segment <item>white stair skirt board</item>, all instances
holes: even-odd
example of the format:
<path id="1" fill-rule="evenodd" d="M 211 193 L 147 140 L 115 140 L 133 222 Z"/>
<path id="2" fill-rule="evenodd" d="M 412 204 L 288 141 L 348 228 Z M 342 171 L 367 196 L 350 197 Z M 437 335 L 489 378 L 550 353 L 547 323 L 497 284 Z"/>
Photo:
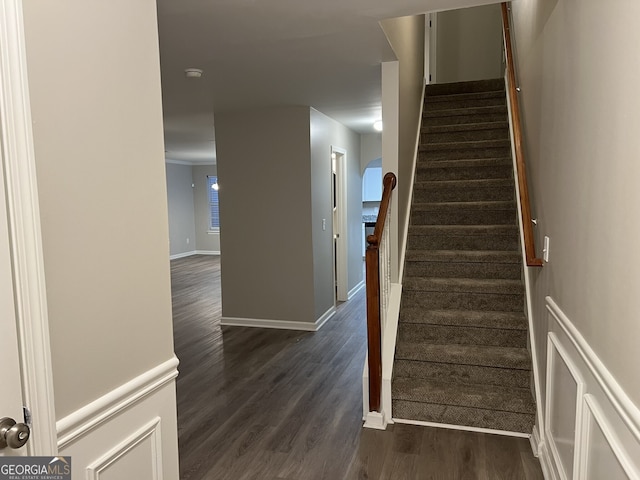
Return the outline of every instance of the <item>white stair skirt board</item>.
<path id="1" fill-rule="evenodd" d="M 336 311 L 336 307 L 332 307 L 313 323 L 309 322 L 292 321 L 265 319 L 230 317 L 222 317 L 221 322 L 221 326 L 232 326 L 260 328 L 282 329 L 308 331 L 318 331 L 329 319 L 335 315 Z"/>
<path id="2" fill-rule="evenodd" d="M 364 428 L 369 428 L 381 430 L 385 430 L 388 422 L 386 420 L 384 413 L 376 412 L 368 412 L 365 418 Z"/>
<path id="3" fill-rule="evenodd" d="M 519 432 L 515 432 L 480 428 L 466 426 L 445 424 L 431 422 L 427 422 L 415 420 L 410 420 L 394 418 L 394 423 L 406 424 L 430 427 L 466 431 L 480 433 L 494 434 L 498 435 L 522 438 L 530 438 L 532 435 Z"/>
<path id="4" fill-rule="evenodd" d="M 361 290 L 365 287 L 365 282 L 363 279 L 362 281 L 349 291 L 347 295 L 347 299 L 350 300 Z"/>

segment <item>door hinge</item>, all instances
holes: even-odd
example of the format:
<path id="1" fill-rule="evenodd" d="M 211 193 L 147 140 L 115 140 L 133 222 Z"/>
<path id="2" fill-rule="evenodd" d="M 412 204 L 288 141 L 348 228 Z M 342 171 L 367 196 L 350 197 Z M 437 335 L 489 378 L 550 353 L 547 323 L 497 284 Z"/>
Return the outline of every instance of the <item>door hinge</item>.
<path id="1" fill-rule="evenodd" d="M 27 426 L 31 427 L 32 423 L 32 416 L 31 412 L 28 407 L 24 406 L 23 407 L 24 422 Z"/>
<path id="2" fill-rule="evenodd" d="M 431 81 L 432 77 L 431 73 L 430 75 L 429 73 L 429 81 Z"/>
<path id="3" fill-rule="evenodd" d="M 432 22 L 430 19 L 429 24 L 430 29 L 432 26 Z"/>

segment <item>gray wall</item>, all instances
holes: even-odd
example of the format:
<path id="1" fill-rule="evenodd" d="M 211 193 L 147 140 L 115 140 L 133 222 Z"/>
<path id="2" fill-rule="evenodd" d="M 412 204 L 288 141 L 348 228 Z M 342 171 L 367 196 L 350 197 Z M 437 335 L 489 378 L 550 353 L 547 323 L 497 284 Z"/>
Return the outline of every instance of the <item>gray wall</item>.
<path id="1" fill-rule="evenodd" d="M 311 140 L 310 144 L 311 166 L 312 224 L 314 278 L 315 316 L 316 320 L 334 306 L 333 269 L 332 211 L 331 186 L 331 146 L 338 147 L 347 151 L 347 254 L 348 260 L 347 289 L 351 290 L 363 280 L 363 270 L 361 250 L 362 240 L 362 211 L 361 207 L 362 193 L 362 178 L 360 172 L 360 136 L 329 117 L 311 108 L 310 112 Z M 327 220 L 327 229 L 322 230 L 322 218 Z"/>
<path id="2" fill-rule="evenodd" d="M 550 295 L 567 315 L 630 397 L 637 402 L 640 398 L 639 351 L 640 325 L 640 272 L 640 230 L 636 210 L 639 204 L 640 152 L 640 98 L 633 89 L 640 83 L 640 65 L 637 54 L 640 37 L 637 20 L 640 16 L 640 2 L 613 2 L 618 6 L 595 0 L 532 0 L 527 2 L 513 2 L 514 24 L 531 186 L 534 203 L 533 208 L 539 222 L 536 241 L 539 256 L 544 234 L 550 237 L 550 263 L 532 272 L 534 293 L 533 304 L 539 358 L 543 364 L 547 327 L 544 297 Z"/>
<path id="3" fill-rule="evenodd" d="M 221 251 L 223 317 L 229 317 L 309 322 L 315 321 L 311 202 L 311 179 L 309 113 L 309 107 L 285 107 L 216 114 L 216 141 L 218 174 L 220 178 Z"/>
<path id="4" fill-rule="evenodd" d="M 399 61 L 399 138 L 397 183 L 398 227 L 398 245 L 402 246 L 402 238 L 404 234 L 404 225 L 409 214 L 410 192 L 410 183 L 415 155 L 416 141 L 420 126 L 420 108 L 423 100 L 425 35 L 425 15 L 412 16 L 396 18 L 382 21 L 381 25 Z M 398 264 L 401 255 L 400 248 L 398 248 Z"/>
<path id="5" fill-rule="evenodd" d="M 374 133 L 366 134 L 361 134 L 361 146 L 360 171 L 363 173 L 371 161 L 378 159 L 382 157 L 382 134 L 378 132 Z"/>
<path id="6" fill-rule="evenodd" d="M 193 196 L 195 220 L 196 250 L 206 252 L 220 252 L 220 232 L 210 233 L 209 225 L 210 221 L 208 188 L 207 176 L 212 175 L 217 175 L 217 167 L 214 165 L 200 165 L 192 167 L 193 181 L 195 185 Z M 218 181 L 220 185 L 220 179 Z"/>
<path id="7" fill-rule="evenodd" d="M 174 255 L 189 252 L 196 250 L 196 234 L 194 212 L 194 193 L 192 171 L 192 166 L 167 163 L 166 168 L 167 195 L 169 226 L 170 254 Z"/>
<path id="8" fill-rule="evenodd" d="M 70 0 L 63 2 L 23 2 L 35 153 L 37 170 L 52 355 L 56 416 L 60 419 L 173 356 L 166 185 L 164 161 L 156 5 L 152 0 L 127 1 Z"/>
<path id="9" fill-rule="evenodd" d="M 437 13 L 437 22 L 436 59 L 437 64 L 436 81 L 441 83 L 476 80 L 503 77 L 504 69 L 502 62 L 502 31 L 501 8 L 499 4 L 445 11 Z"/>

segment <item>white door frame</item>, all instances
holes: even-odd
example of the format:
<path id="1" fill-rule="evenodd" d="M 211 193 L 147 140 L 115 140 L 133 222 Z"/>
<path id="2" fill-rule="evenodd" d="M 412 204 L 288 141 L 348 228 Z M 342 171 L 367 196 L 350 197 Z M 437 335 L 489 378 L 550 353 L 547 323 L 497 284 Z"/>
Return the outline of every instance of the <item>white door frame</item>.
<path id="1" fill-rule="evenodd" d="M 57 441 L 48 318 L 37 184 L 32 130 L 22 6 L 22 0 L 0 0 L 0 149 L 0 160 L 4 165 L 14 280 L 16 311 L 20 352 L 23 398 L 32 415 L 32 436 L 27 445 L 29 455 L 39 455 L 48 456 L 57 454 Z"/>
<path id="2" fill-rule="evenodd" d="M 348 273 L 347 232 L 347 200 L 346 170 L 347 152 L 345 149 L 331 145 L 331 157 L 333 163 L 333 156 L 336 156 L 335 164 L 336 168 L 336 190 L 337 220 L 339 237 L 336 242 L 335 263 L 337 270 L 334 276 L 337 280 L 337 301 L 348 301 Z M 333 226 L 333 234 L 336 235 L 335 226 Z"/>

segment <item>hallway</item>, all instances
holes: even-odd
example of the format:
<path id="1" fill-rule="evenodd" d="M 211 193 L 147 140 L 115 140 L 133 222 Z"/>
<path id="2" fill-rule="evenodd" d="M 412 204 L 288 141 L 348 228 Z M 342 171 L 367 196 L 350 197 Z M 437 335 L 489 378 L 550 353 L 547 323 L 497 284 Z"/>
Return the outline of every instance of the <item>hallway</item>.
<path id="1" fill-rule="evenodd" d="M 175 350 L 180 362 L 177 389 L 181 480 L 263 479 L 267 480 L 368 479 L 543 479 L 538 462 L 532 455 L 528 440 L 396 424 L 384 432 L 362 429 L 361 376 L 365 353 L 364 291 L 338 308 L 338 313 L 317 333 L 220 326 L 220 257 L 193 256 L 171 262 Z"/>

